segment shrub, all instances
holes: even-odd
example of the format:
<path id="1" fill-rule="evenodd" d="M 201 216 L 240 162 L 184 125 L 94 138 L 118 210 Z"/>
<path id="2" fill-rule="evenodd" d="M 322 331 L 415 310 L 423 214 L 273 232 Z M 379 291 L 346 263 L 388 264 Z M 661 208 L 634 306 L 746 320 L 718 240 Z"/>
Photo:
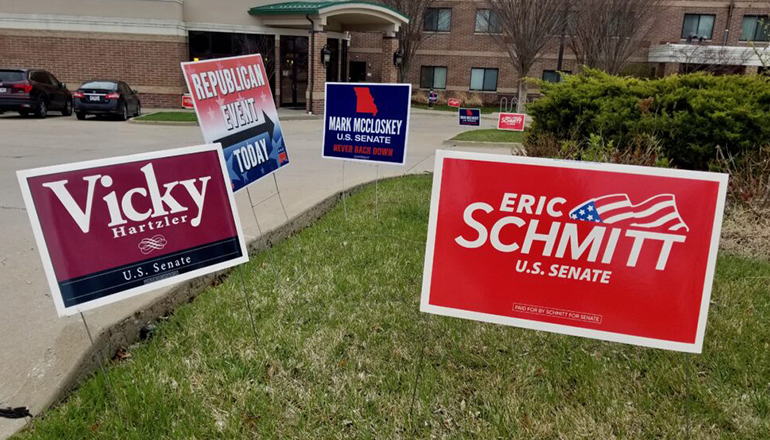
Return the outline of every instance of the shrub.
<path id="1" fill-rule="evenodd" d="M 598 135 L 607 142 L 612 142 L 621 150 L 629 147 L 638 136 L 654 137 L 660 144 L 662 153 L 679 167 L 706 170 L 716 156 L 716 148 L 719 144 L 731 154 L 741 154 L 757 150 L 770 140 L 770 78 L 758 75 L 718 76 L 701 73 L 678 75 L 657 79 L 642 79 L 613 76 L 596 70 L 586 69 L 581 75 L 567 75 L 561 83 L 540 82 L 543 98 L 527 106 L 529 114 L 533 116 L 530 139 L 538 142 L 546 133 L 559 142 L 571 140 L 584 147 L 592 135 Z"/>
<path id="2" fill-rule="evenodd" d="M 411 98 L 413 103 L 427 105 L 429 102 L 429 94 L 427 91 L 421 90 L 417 90 L 412 92 L 412 98 Z"/>
<path id="3" fill-rule="evenodd" d="M 584 142 L 579 142 L 572 140 L 557 141 L 551 134 L 540 135 L 536 140 L 531 134 L 525 141 L 527 145 L 526 152 L 528 156 L 545 157 L 559 159 L 574 160 L 644 166 L 665 167 L 670 167 L 668 159 L 662 153 L 662 148 L 660 142 L 652 136 L 640 135 L 635 136 L 626 148 L 619 149 L 612 140 L 608 141 L 597 135 L 592 135 Z"/>
<path id="4" fill-rule="evenodd" d="M 757 216 L 765 218 L 770 210 L 770 147 L 765 147 L 758 150 L 746 153 L 740 156 L 736 156 L 724 151 L 721 147 L 717 147 L 717 159 L 711 167 L 716 171 L 730 174 L 730 180 L 728 188 L 728 199 L 733 206 L 741 206 Z"/>

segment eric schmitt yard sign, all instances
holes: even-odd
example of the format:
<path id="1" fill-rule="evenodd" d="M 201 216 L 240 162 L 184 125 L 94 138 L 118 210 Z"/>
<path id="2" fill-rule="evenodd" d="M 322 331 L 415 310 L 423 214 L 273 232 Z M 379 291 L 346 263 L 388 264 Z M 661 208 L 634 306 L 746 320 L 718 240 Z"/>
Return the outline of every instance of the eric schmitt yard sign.
<path id="1" fill-rule="evenodd" d="M 678 351 L 700 353 L 702 348 L 721 227 L 727 182 L 727 175 L 677 170 L 468 153 L 439 151 L 436 161 L 420 310 L 437 314 Z"/>

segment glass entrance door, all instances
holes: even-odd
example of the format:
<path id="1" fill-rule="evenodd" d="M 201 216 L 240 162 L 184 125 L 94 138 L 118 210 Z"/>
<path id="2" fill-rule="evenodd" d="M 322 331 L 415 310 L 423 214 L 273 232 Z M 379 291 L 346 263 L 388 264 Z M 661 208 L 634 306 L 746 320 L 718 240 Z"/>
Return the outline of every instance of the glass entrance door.
<path id="1" fill-rule="evenodd" d="M 282 36 L 280 40 L 281 48 L 281 106 L 288 107 L 305 107 L 306 99 L 306 93 L 308 86 L 308 37 L 300 37 Z"/>

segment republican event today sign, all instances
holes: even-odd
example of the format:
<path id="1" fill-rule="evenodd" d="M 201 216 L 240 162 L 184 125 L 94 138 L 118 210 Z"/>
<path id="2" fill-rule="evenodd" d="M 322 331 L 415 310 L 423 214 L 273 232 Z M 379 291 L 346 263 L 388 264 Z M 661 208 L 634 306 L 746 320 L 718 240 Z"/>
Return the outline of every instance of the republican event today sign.
<path id="1" fill-rule="evenodd" d="M 420 310 L 436 314 L 679 351 L 701 353 L 721 227 L 727 181 L 727 175 L 666 169 L 454 152 L 437 151 Z"/>
<path id="2" fill-rule="evenodd" d="M 406 154 L 411 103 L 411 84 L 404 84 L 326 83 L 325 120 L 324 140 L 322 157 L 329 158 L 403 165 L 406 159 Z"/>
<path id="3" fill-rule="evenodd" d="M 262 58 L 259 54 L 235 57 L 182 63 L 182 69 L 206 143 L 220 143 L 234 192 L 240 190 L 289 163 L 283 134 Z"/>
<path id="4" fill-rule="evenodd" d="M 225 166 L 218 144 L 193 147 L 21 171 L 17 174 L 47 278 L 59 316 L 70 315 L 249 261 L 248 256 Z"/>

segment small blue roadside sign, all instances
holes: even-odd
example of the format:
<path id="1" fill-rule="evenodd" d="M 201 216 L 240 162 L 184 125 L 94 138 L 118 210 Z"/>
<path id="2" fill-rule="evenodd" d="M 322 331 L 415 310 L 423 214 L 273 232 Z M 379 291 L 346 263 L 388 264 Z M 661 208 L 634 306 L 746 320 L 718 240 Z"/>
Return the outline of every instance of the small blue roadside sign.
<path id="1" fill-rule="evenodd" d="M 481 109 L 459 108 L 458 112 L 459 116 L 459 125 L 464 126 L 480 126 Z"/>
<path id="2" fill-rule="evenodd" d="M 324 127 L 324 139 L 322 157 L 329 158 L 401 165 L 405 163 L 408 135 L 408 127 L 410 114 L 411 84 L 326 83 Z"/>

